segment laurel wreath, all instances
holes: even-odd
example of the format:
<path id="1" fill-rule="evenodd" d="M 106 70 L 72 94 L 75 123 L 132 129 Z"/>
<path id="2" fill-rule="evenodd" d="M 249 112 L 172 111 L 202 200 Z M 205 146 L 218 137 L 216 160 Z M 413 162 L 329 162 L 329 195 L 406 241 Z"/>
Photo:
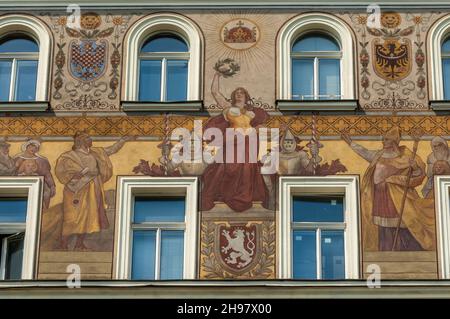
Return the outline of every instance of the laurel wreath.
<path id="1" fill-rule="evenodd" d="M 236 74 L 240 71 L 240 65 L 234 60 L 230 58 L 227 58 L 223 60 L 220 60 L 215 64 L 214 69 L 215 70 L 223 75 L 223 77 L 228 78 L 226 77 L 231 77 Z M 220 66 L 221 67 L 225 65 L 228 64 L 230 68 L 228 70 L 224 71 L 220 70 Z"/>

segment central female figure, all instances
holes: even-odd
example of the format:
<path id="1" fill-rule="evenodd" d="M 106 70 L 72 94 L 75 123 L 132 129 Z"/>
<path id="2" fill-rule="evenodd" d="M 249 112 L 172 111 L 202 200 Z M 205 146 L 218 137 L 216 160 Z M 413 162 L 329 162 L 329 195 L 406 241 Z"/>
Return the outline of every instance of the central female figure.
<path id="1" fill-rule="evenodd" d="M 223 73 L 217 71 L 213 79 L 211 90 L 213 96 L 217 103 L 223 110 L 222 114 L 212 118 L 206 123 L 205 129 L 216 127 L 221 130 L 224 138 L 222 149 L 223 159 L 222 163 L 216 162 L 208 166 L 202 177 L 203 184 L 202 197 L 202 210 L 206 211 L 212 209 L 216 202 L 223 202 L 236 212 L 241 212 L 251 208 L 254 202 L 261 202 L 263 207 L 268 208 L 268 192 L 261 174 L 261 163 L 249 159 L 255 156 L 250 154 L 250 150 L 256 150 L 256 157 L 258 153 L 258 146 L 250 146 L 249 143 L 254 142 L 247 133 L 261 125 L 267 120 L 268 114 L 261 108 L 254 107 L 248 91 L 241 87 L 235 89 L 231 94 L 231 99 L 227 100 L 219 90 L 219 80 Z M 226 128 L 240 129 L 235 134 L 244 134 L 245 145 L 239 145 L 239 139 L 233 134 L 234 158 L 233 162 L 227 161 L 226 136 Z M 237 160 L 239 150 L 245 150 L 245 160 L 239 164 Z"/>

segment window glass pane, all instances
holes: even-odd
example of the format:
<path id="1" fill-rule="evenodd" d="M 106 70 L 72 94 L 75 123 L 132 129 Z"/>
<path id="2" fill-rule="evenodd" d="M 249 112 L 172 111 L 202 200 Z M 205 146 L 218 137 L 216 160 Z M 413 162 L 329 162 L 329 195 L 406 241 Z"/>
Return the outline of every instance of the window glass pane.
<path id="1" fill-rule="evenodd" d="M 443 59 L 443 77 L 444 95 L 444 99 L 446 100 L 450 100 L 450 58 L 446 59 Z"/>
<path id="2" fill-rule="evenodd" d="M 161 35 L 154 37 L 150 38 L 143 46 L 141 50 L 143 52 L 188 52 L 189 50 L 187 44 L 180 37 L 173 35 Z"/>
<path id="3" fill-rule="evenodd" d="M 19 60 L 17 63 L 16 84 L 15 93 L 15 101 L 31 101 L 35 100 L 36 91 L 37 71 L 38 61 L 34 61 Z"/>
<path id="4" fill-rule="evenodd" d="M 29 38 L 25 37 L 18 38 L 10 37 L 6 37 L 0 40 L 0 53 L 19 52 L 39 52 L 39 48 L 36 42 L 33 40 Z"/>
<path id="5" fill-rule="evenodd" d="M 336 59 L 319 59 L 319 95 L 321 95 L 320 99 L 340 99 L 340 89 L 340 60 Z"/>
<path id="6" fill-rule="evenodd" d="M 27 198 L 0 198 L 0 222 L 8 223 L 11 222 L 24 223 L 26 222 L 27 206 Z"/>
<path id="7" fill-rule="evenodd" d="M 299 231 L 295 230 L 297 231 L 293 231 L 293 277 L 296 279 L 317 279 L 317 273 L 316 242 L 316 233 L 314 230 L 308 231 Z"/>
<path id="8" fill-rule="evenodd" d="M 167 82 L 166 101 L 185 101 L 187 96 L 187 83 L 188 65 L 188 61 L 184 60 L 167 60 Z"/>
<path id="9" fill-rule="evenodd" d="M 323 230 L 321 233 L 321 242 L 322 264 L 322 279 L 345 279 L 345 270 L 344 247 L 344 231 L 327 231 Z"/>
<path id="10" fill-rule="evenodd" d="M 161 101 L 161 70 L 162 60 L 140 60 L 140 69 L 139 92 L 139 100 L 144 101 Z"/>
<path id="11" fill-rule="evenodd" d="M 450 39 L 447 39 L 443 42 L 442 47 L 442 52 L 446 52 L 450 53 Z"/>
<path id="12" fill-rule="evenodd" d="M 0 60 L 0 101 L 8 101 L 9 99 L 10 83 L 11 79 L 11 75 L 12 61 L 4 60 Z"/>
<path id="13" fill-rule="evenodd" d="M 313 91 L 314 69 L 314 59 L 292 59 L 292 99 L 313 99 Z"/>
<path id="14" fill-rule="evenodd" d="M 301 197 L 293 197 L 293 222 L 343 222 L 344 218 L 343 207 L 343 197 L 312 197 L 303 196 Z"/>
<path id="15" fill-rule="evenodd" d="M 8 237 L 6 240 L 7 249 L 5 269 L 5 279 L 17 280 L 21 279 L 22 273 L 23 252 L 24 240 L 24 233 Z"/>
<path id="16" fill-rule="evenodd" d="M 155 279 L 155 263 L 156 241 L 156 231 L 134 231 L 133 234 L 132 266 L 131 279 L 135 280 L 144 279 L 148 279 L 150 280 Z"/>
<path id="17" fill-rule="evenodd" d="M 294 43 L 292 51 L 296 52 L 301 51 L 340 51 L 340 48 L 337 42 L 331 37 L 326 35 L 313 33 L 302 37 Z"/>
<path id="18" fill-rule="evenodd" d="M 161 231 L 161 256 L 160 275 L 160 279 L 182 279 L 183 277 L 184 246 L 184 231 Z"/>
<path id="19" fill-rule="evenodd" d="M 185 222 L 185 197 L 165 197 L 167 198 L 136 197 L 134 207 L 134 223 L 151 222 L 157 222 L 161 221 L 168 222 Z"/>

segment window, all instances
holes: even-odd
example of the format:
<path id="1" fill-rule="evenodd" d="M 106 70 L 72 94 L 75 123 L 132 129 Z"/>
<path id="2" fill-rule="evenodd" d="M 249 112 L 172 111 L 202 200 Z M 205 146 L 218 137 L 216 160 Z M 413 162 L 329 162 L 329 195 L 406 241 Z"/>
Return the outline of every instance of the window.
<path id="1" fill-rule="evenodd" d="M 175 101 L 199 101 L 202 84 L 202 41 L 201 33 L 196 25 L 184 16 L 170 13 L 160 13 L 147 16 L 136 22 L 130 29 L 125 40 L 124 63 L 124 77 L 125 81 L 122 105 L 137 101 L 148 102 L 152 101 L 169 103 Z"/>
<path id="2" fill-rule="evenodd" d="M 444 100 L 450 100 L 450 38 L 447 38 L 443 43 L 441 49 L 442 64 L 443 76 L 443 84 L 444 96 Z"/>
<path id="3" fill-rule="evenodd" d="M 172 34 L 161 34 L 152 37 L 143 44 L 140 55 L 140 63 L 139 72 L 140 76 L 139 83 L 139 100 L 144 101 L 183 101 L 187 99 L 188 64 L 189 64 L 189 48 L 183 39 L 176 35 Z"/>
<path id="4" fill-rule="evenodd" d="M 48 30 L 42 22 L 36 18 L 26 15 L 18 15 L 13 14 L 0 17 L 0 102 L 34 102 L 32 111 L 41 106 L 36 104 L 38 102 L 45 102 L 49 99 L 47 98 L 50 63 L 51 39 Z M 45 110 L 48 106 L 43 104 L 40 109 Z"/>
<path id="5" fill-rule="evenodd" d="M 0 178 L 0 280 L 9 280 L 34 279 L 35 259 L 37 243 L 37 236 L 38 214 L 40 206 L 41 178 L 28 178 L 17 177 L 13 178 Z"/>
<path id="6" fill-rule="evenodd" d="M 278 224 L 278 242 L 280 254 L 279 265 L 279 278 L 336 280 L 341 279 L 359 279 L 358 214 L 358 200 L 357 177 L 347 176 L 334 177 L 281 177 L 280 182 L 280 212 Z"/>
<path id="7" fill-rule="evenodd" d="M 277 41 L 277 66 L 278 88 L 277 97 L 279 101 L 306 100 L 310 101 L 319 100 L 341 100 L 339 103 L 356 99 L 354 77 L 354 49 L 352 32 L 345 23 L 333 15 L 318 13 L 307 13 L 295 17 L 288 21 L 280 30 Z M 347 107 L 357 107 L 354 103 Z M 345 69 L 345 76 L 342 75 Z"/>
<path id="8" fill-rule="evenodd" d="M 343 197 L 339 196 L 293 196 L 293 203 L 292 238 L 293 252 L 293 278 L 298 279 L 345 279 L 344 245 L 344 235 L 345 227 L 343 209 Z"/>
<path id="9" fill-rule="evenodd" d="M 196 264 L 197 202 L 197 178 L 184 177 L 180 178 L 151 178 L 143 176 L 141 177 L 120 177 L 118 185 L 120 211 L 116 226 L 119 233 L 117 237 L 116 251 L 115 278 L 120 279 L 145 280 L 161 280 L 194 279 L 196 275 L 195 268 Z"/>
<path id="10" fill-rule="evenodd" d="M 183 279 L 183 254 L 185 226 L 185 199 L 182 197 L 135 197 L 132 230 L 133 230 L 132 255 L 132 264 L 131 279 Z"/>
<path id="11" fill-rule="evenodd" d="M 0 40 L 0 101 L 34 101 L 36 97 L 36 88 L 38 61 L 39 48 L 36 42 L 32 39 L 26 36 L 7 36 Z"/>
<path id="12" fill-rule="evenodd" d="M 300 37 L 293 45 L 291 54 L 292 62 L 292 99 L 340 99 L 340 65 L 342 54 L 338 42 L 328 35 L 317 33 L 312 33 Z"/>

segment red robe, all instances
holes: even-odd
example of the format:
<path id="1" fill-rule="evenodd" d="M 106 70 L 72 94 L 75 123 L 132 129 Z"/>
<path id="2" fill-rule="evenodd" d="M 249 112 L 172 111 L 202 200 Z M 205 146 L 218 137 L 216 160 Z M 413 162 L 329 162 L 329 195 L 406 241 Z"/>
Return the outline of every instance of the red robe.
<path id="1" fill-rule="evenodd" d="M 202 210 L 206 211 L 212 209 L 215 201 L 225 202 L 233 211 L 241 212 L 251 208 L 254 201 L 261 201 L 263 206 L 267 208 L 268 204 L 268 192 L 261 174 L 261 163 L 249 163 L 249 156 L 248 137 L 246 137 L 245 155 L 245 163 L 226 163 L 225 164 L 226 156 L 226 129 L 230 127 L 230 123 L 226 120 L 224 116 L 220 115 L 212 118 L 205 124 L 205 129 L 214 127 L 220 129 L 223 135 L 223 151 L 224 163 L 214 163 L 208 166 L 202 176 L 203 189 L 202 192 Z M 263 109 L 249 106 L 245 110 L 254 112 L 255 116 L 250 123 L 253 128 L 264 123 L 267 119 L 268 115 Z M 235 159 L 238 147 L 235 139 Z"/>

